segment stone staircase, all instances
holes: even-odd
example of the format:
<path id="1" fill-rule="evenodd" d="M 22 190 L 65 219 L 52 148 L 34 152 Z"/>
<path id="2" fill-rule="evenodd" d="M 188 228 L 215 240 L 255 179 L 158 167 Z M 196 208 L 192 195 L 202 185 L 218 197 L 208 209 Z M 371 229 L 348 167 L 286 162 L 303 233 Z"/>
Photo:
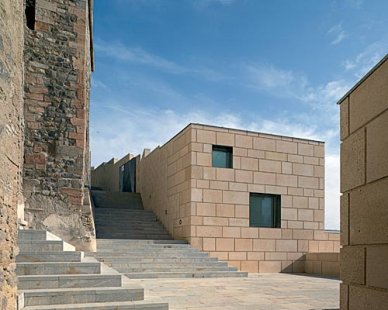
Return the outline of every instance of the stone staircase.
<path id="1" fill-rule="evenodd" d="M 95 218 L 96 234 L 98 239 L 138 239 L 145 240 L 152 239 L 157 240 L 173 240 L 169 234 L 158 220 L 152 211 L 143 210 L 140 194 L 134 193 L 111 192 L 101 191 L 92 191 L 92 197 L 94 202 L 95 208 L 94 212 Z"/>
<path id="2" fill-rule="evenodd" d="M 124 277 L 115 270 L 99 262 L 92 257 L 85 257 L 83 252 L 75 251 L 74 247 L 52 234 L 43 230 L 19 230 L 18 237 L 19 254 L 16 258 L 16 272 L 18 276 L 18 295 L 19 309 L 31 310 L 36 309 L 102 309 L 106 310 L 115 309 L 132 309 L 163 310 L 168 309 L 168 304 L 151 304 L 144 301 L 144 288 L 132 285 L 129 279 Z"/>
<path id="3" fill-rule="evenodd" d="M 140 194 L 112 192 L 91 191 L 95 206 L 95 221 L 97 236 L 97 252 L 91 255 L 130 278 L 187 278 L 222 277 L 244 277 L 248 274 L 244 272 L 238 272 L 236 268 L 228 266 L 226 262 L 221 262 L 205 253 L 193 248 L 184 240 L 173 240 L 155 216 L 152 211 L 143 210 Z"/>

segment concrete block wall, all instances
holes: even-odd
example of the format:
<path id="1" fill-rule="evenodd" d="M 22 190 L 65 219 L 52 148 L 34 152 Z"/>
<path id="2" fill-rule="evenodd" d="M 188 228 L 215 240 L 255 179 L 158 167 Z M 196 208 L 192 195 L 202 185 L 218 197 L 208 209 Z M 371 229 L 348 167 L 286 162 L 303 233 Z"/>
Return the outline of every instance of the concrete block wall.
<path id="1" fill-rule="evenodd" d="M 341 251 L 341 310 L 356 309 L 364 310 L 388 309 L 388 213 L 388 55 L 363 78 L 340 102 L 341 126 L 341 233 L 341 243 L 343 247 Z"/>
<path id="2" fill-rule="evenodd" d="M 140 160 L 141 193 L 145 207 L 154 210 L 158 217 L 175 238 L 185 238 L 195 247 L 228 262 L 242 270 L 252 272 L 303 272 L 305 268 L 305 254 L 309 252 L 339 252 L 339 234 L 332 234 L 324 231 L 324 144 L 319 142 L 196 124 L 191 124 L 164 145 Z M 251 193 L 268 193 L 281 195 L 281 228 L 249 228 L 249 194 Z M 214 144 L 233 147 L 233 169 L 216 168 L 212 167 L 212 148 Z"/>
<path id="3" fill-rule="evenodd" d="M 192 210 L 192 182 L 191 178 L 192 170 L 191 164 L 193 155 L 191 142 L 193 132 L 190 127 L 187 127 L 162 146 L 157 148 L 150 153 L 146 152 L 138 163 L 137 182 L 137 189 L 141 194 L 145 209 L 152 209 L 157 216 L 172 236 L 176 239 L 190 239 L 192 226 L 191 220 Z"/>
<path id="4" fill-rule="evenodd" d="M 24 165 L 23 187 L 25 198 L 25 216 L 31 228 L 47 229 L 60 236 L 80 249 L 89 250 L 95 236 L 91 218 L 81 211 L 88 208 L 84 203 L 84 186 L 88 184 L 89 172 L 89 108 L 90 76 L 93 64 L 91 26 L 92 9 L 89 0 L 35 0 L 35 19 L 31 23 L 34 29 L 25 27 L 24 61 L 25 65 L 25 106 L 24 110 L 25 124 Z"/>
<path id="5" fill-rule="evenodd" d="M 18 252 L 17 241 L 17 205 L 22 202 L 21 186 L 22 180 L 21 175 L 23 160 L 22 154 L 23 150 L 23 75 L 24 71 L 23 58 L 23 45 L 24 41 L 23 32 L 23 0 L 1 0 L 0 5 L 0 128 L 0 244 L 0 308 L 6 310 L 16 309 L 16 289 L 17 281 L 15 271 L 15 257 Z"/>

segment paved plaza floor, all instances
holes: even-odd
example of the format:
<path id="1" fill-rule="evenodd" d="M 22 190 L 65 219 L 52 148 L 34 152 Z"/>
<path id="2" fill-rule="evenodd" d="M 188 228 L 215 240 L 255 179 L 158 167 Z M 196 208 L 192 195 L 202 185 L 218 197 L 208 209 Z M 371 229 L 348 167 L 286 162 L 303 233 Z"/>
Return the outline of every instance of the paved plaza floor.
<path id="1" fill-rule="evenodd" d="M 159 279 L 131 280 L 131 283 L 139 284 L 145 288 L 145 299 L 150 302 L 169 302 L 170 310 L 179 309 L 187 309 L 194 310 L 198 309 L 217 310 L 245 309 L 250 310 L 329 310 L 335 310 L 339 308 L 339 280 L 292 274 L 249 274 L 247 278 L 174 279 Z"/>

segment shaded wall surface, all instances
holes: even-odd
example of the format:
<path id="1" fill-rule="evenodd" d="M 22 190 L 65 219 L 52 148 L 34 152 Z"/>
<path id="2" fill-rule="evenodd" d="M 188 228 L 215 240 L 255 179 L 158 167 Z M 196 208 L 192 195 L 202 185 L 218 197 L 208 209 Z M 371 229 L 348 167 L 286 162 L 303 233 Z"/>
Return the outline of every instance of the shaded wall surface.
<path id="1" fill-rule="evenodd" d="M 339 234 L 324 232 L 324 144 L 319 142 L 196 124 L 191 124 L 164 145 L 140 160 L 138 185 L 145 207 L 153 210 L 174 238 L 187 240 L 195 247 L 228 262 L 241 270 L 253 272 L 301 272 L 305 270 L 305 254 L 309 252 L 339 252 Z M 277 194 L 281 196 L 281 228 L 259 228 L 249 227 L 249 193 Z M 212 145 L 228 146 L 233 148 L 233 168 L 229 169 L 212 167 Z M 336 268 L 338 274 L 338 263 Z"/>
<path id="2" fill-rule="evenodd" d="M 0 0 L 0 7 L 0 131 L 0 246 L 0 309 L 16 309 L 15 299 L 16 291 L 15 258 L 17 251 L 16 239 L 17 235 L 17 205 L 22 202 L 21 189 L 22 152 L 23 144 L 23 46 L 23 0 Z"/>
<path id="3" fill-rule="evenodd" d="M 354 309 L 367 310 L 388 309 L 388 213 L 388 55 L 356 85 L 340 102 L 341 124 L 341 193 L 341 242 L 343 246 L 341 253 L 341 278 L 343 282 L 341 286 L 341 310 Z"/>
<path id="4" fill-rule="evenodd" d="M 88 126 L 90 82 L 90 76 L 92 64 L 90 24 L 91 8 L 87 0 L 36 0 L 35 20 L 32 24 L 34 29 L 25 28 L 25 48 L 24 52 L 25 70 L 25 103 L 24 114 L 25 118 L 24 191 L 26 200 L 25 215 L 30 227 L 48 229 L 81 249 L 88 249 L 94 238 L 94 231 L 89 211 L 84 214 L 81 210 L 91 208 L 86 203 L 84 187 L 88 179 L 89 171 L 89 149 Z"/>
<path id="5" fill-rule="evenodd" d="M 119 160 L 113 158 L 109 161 L 103 163 L 97 167 L 92 169 L 91 174 L 91 184 L 92 186 L 105 191 L 109 191 L 116 192 L 120 191 L 120 168 L 134 157 L 130 154 L 128 154 Z"/>

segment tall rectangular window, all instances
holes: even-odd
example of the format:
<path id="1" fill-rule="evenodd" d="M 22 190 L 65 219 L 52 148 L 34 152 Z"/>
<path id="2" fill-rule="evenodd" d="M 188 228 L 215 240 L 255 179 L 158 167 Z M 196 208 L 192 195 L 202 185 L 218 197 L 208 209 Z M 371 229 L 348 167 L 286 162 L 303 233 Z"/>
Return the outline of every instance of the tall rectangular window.
<path id="1" fill-rule="evenodd" d="M 281 224 L 281 199 L 280 195 L 264 194 L 254 193 L 250 193 L 250 197 L 249 220 L 250 227 L 259 227 L 280 228 Z"/>
<path id="2" fill-rule="evenodd" d="M 233 168 L 233 148 L 231 147 L 225 146 L 213 145 L 212 150 L 212 165 L 213 167 L 224 168 Z"/>
<path id="3" fill-rule="evenodd" d="M 26 0 L 25 12 L 26 20 L 27 27 L 32 30 L 36 29 L 35 28 L 35 12 L 36 0 Z"/>

